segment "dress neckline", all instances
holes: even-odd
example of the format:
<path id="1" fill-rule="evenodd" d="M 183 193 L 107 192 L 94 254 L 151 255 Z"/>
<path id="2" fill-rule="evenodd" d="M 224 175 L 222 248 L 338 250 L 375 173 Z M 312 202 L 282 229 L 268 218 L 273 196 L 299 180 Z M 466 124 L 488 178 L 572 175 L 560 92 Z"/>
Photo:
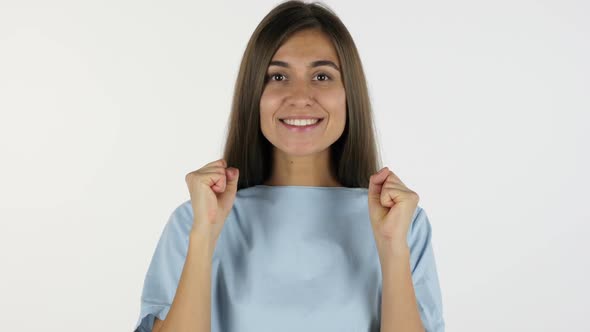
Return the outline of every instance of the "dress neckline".
<path id="1" fill-rule="evenodd" d="M 260 184 L 252 187 L 253 188 L 259 188 L 279 190 L 284 189 L 294 189 L 317 190 L 348 190 L 359 191 L 368 190 L 367 188 L 361 187 L 344 187 L 322 186 L 310 186 L 288 185 L 266 185 Z"/>

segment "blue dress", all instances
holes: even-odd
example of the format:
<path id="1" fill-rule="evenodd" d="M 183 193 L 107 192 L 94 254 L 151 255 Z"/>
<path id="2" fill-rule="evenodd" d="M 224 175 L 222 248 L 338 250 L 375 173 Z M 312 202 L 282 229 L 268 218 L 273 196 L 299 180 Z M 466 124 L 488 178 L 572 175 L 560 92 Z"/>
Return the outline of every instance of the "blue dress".
<path id="1" fill-rule="evenodd" d="M 379 331 L 381 311 L 381 267 L 368 212 L 368 188 L 257 185 L 239 190 L 216 244 L 212 260 L 211 291 L 211 332 L 270 332 L 307 331 L 368 332 Z M 165 319 L 172 304 L 187 254 L 189 235 L 193 222 L 193 212 L 190 199 L 174 209 L 163 229 L 145 277 L 141 298 L 139 318 L 134 328 L 135 332 L 152 331 L 154 317 Z M 412 275 L 420 316 L 427 332 L 444 332 L 445 326 L 442 313 L 442 301 L 434 255 L 431 243 L 432 229 L 425 211 L 417 205 L 407 237 Z"/>

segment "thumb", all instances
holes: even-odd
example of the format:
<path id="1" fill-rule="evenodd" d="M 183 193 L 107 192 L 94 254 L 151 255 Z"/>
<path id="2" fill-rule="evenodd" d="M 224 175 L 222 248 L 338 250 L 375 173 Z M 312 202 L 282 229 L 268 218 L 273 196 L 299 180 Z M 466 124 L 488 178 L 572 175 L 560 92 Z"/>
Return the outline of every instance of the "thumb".
<path id="1" fill-rule="evenodd" d="M 234 194 L 237 190 L 239 175 L 239 169 L 238 169 L 234 167 L 228 167 L 226 170 L 226 176 L 227 180 L 226 185 L 226 191 L 229 190 L 233 192 Z"/>
<path id="2" fill-rule="evenodd" d="M 382 190 L 382 186 L 387 177 L 389 173 L 389 170 L 386 166 L 379 171 L 371 176 L 369 181 L 368 196 L 368 203 L 371 213 L 381 210 L 378 208 L 382 208 L 380 201 L 381 192 Z M 377 217 L 376 215 L 371 217 Z"/>
<path id="3" fill-rule="evenodd" d="M 237 190 L 238 181 L 239 175 L 239 170 L 233 167 L 229 167 L 225 169 L 226 177 L 226 186 L 224 192 L 219 195 L 220 206 L 221 206 L 223 210 L 228 211 L 232 208 L 235 197 Z"/>
<path id="4" fill-rule="evenodd" d="M 387 177 L 389 168 L 385 167 L 384 167 L 376 173 L 371 176 L 369 182 L 368 192 L 370 196 L 380 195 L 382 186 Z"/>

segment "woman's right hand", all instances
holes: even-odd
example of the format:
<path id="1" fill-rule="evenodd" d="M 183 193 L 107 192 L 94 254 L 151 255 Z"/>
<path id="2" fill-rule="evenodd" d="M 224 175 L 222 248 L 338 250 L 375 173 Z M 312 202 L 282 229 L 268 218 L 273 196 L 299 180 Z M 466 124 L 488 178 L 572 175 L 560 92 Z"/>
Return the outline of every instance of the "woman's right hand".
<path id="1" fill-rule="evenodd" d="M 197 233 L 216 243 L 218 237 L 222 229 L 226 218 L 232 209 L 234 200 L 236 195 L 239 175 L 239 169 L 232 167 L 228 168 L 226 162 L 223 158 L 207 164 L 198 170 L 189 173 L 184 177 L 189 190 L 194 217 L 193 225 L 191 234 Z"/>

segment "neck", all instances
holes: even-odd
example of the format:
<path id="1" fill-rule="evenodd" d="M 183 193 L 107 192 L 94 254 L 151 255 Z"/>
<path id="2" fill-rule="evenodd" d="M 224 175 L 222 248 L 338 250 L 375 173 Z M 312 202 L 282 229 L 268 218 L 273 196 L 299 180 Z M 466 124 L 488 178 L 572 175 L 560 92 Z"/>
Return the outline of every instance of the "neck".
<path id="1" fill-rule="evenodd" d="M 342 187 L 334 174 L 332 174 L 330 164 L 330 150 L 328 149 L 314 154 L 299 156 L 293 155 L 289 155 L 275 148 L 273 155 L 273 170 L 271 176 L 263 184 L 271 186 L 309 186 L 332 187 Z"/>

